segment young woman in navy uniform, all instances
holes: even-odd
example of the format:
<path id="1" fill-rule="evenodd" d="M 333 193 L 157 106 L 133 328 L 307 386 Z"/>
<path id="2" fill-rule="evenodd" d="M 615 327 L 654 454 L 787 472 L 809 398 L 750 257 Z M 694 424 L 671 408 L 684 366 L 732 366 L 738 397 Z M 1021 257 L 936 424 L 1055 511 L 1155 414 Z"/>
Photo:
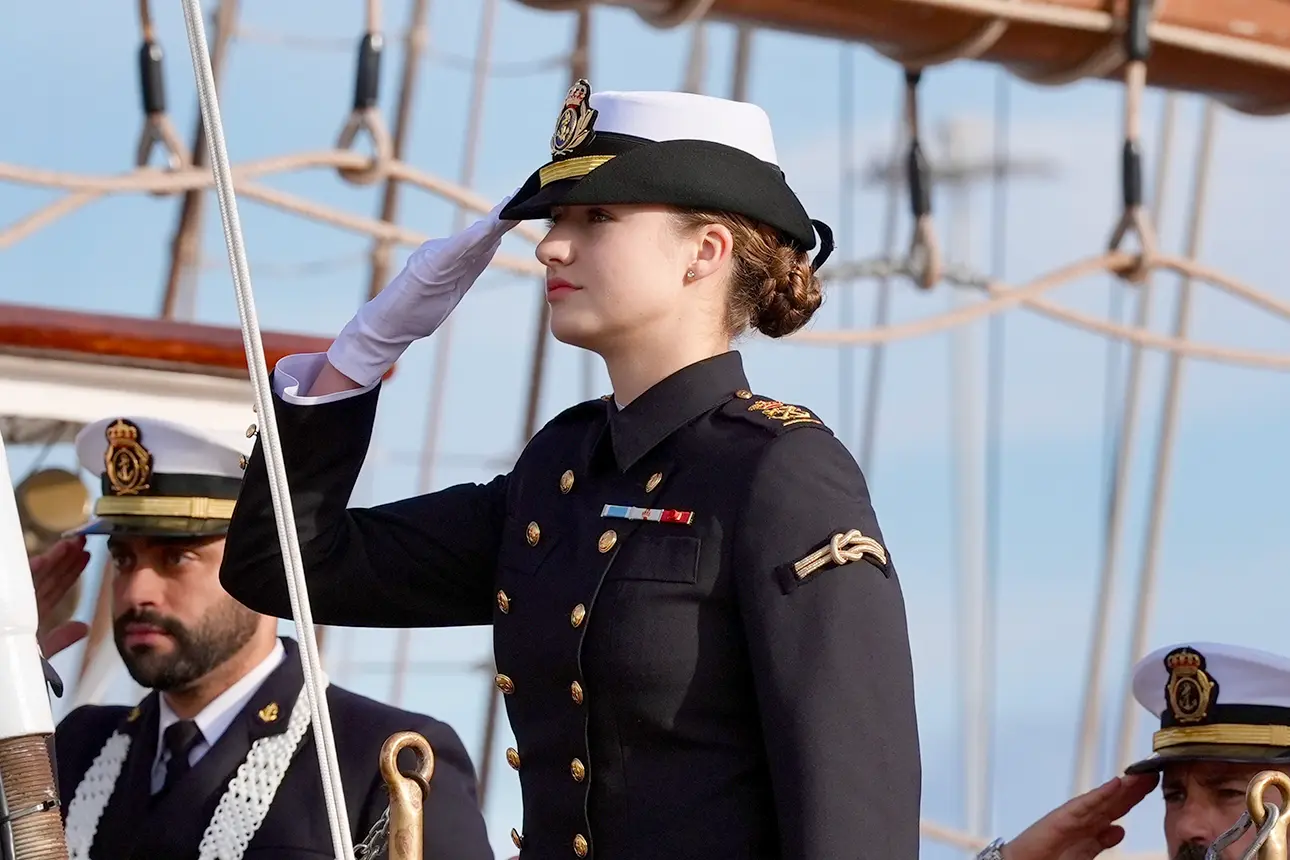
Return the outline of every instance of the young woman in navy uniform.
<path id="1" fill-rule="evenodd" d="M 731 340 L 750 326 L 776 338 L 804 326 L 822 301 L 815 271 L 833 247 L 828 227 L 809 218 L 777 165 L 769 118 L 754 105 L 680 93 L 597 93 L 582 80 L 569 91 L 551 141 L 552 157 L 514 195 L 464 232 L 419 247 L 392 285 L 360 310 L 327 353 L 283 358 L 274 371 L 275 403 L 315 620 L 331 625 L 422 627 L 493 624 L 497 676 L 517 743 L 506 755 L 522 786 L 524 824 L 511 833 L 523 859 L 838 860 L 917 858 L 921 775 L 910 652 L 902 593 L 860 471 L 846 448 L 811 411 L 752 391 Z M 371 508 L 345 508 L 369 444 L 382 375 L 413 340 L 430 335 L 462 297 L 518 220 L 550 218 L 550 230 L 535 252 L 545 266 L 553 336 L 603 356 L 614 393 L 567 409 L 534 435 L 509 474 Z M 280 558 L 265 465 L 257 443 L 230 528 L 221 576 L 226 590 L 257 611 L 290 617 Z"/>

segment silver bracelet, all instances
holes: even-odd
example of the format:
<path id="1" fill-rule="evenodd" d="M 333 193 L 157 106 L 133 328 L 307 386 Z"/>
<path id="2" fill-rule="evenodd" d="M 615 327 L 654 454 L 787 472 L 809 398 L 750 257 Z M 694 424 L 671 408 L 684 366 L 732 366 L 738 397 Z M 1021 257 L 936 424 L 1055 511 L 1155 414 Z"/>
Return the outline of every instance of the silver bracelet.
<path id="1" fill-rule="evenodd" d="M 975 860 L 1002 860 L 1002 848 L 1004 844 L 1004 840 L 1001 838 L 995 840 L 984 848 L 976 856 Z"/>

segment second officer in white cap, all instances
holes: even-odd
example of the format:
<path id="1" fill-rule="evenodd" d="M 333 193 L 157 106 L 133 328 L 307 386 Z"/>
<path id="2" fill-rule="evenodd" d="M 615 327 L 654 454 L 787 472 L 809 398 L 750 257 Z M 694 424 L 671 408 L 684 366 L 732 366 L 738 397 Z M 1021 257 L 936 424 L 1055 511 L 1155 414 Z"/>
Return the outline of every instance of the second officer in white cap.
<path id="1" fill-rule="evenodd" d="M 99 860 L 256 856 L 279 858 L 331 857 L 332 845 L 296 641 L 277 635 L 278 620 L 249 610 L 223 591 L 218 576 L 227 528 L 242 481 L 244 453 L 178 424 L 147 417 L 111 416 L 86 426 L 75 440 L 80 462 L 102 485 L 93 521 L 78 532 L 107 536 L 113 632 L 118 652 L 133 680 L 151 691 L 135 707 L 84 705 L 64 717 L 56 732 L 57 771 L 71 856 Z M 393 708 L 331 685 L 326 689 L 354 842 L 361 843 L 386 807 L 386 791 L 378 770 L 381 745 L 396 731 L 415 730 L 428 739 L 436 755 L 432 790 L 425 804 L 425 857 L 481 860 L 493 858 L 475 795 L 475 774 L 470 760 L 454 729 L 429 717 Z M 282 578 L 282 568 L 268 565 L 262 575 Z"/>

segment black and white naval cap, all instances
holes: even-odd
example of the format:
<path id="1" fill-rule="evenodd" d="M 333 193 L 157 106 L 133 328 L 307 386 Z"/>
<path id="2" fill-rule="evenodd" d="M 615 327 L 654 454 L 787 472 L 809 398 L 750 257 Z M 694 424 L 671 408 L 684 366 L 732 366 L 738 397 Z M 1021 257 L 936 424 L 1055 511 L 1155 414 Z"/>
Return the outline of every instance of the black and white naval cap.
<path id="1" fill-rule="evenodd" d="M 665 91 L 630 91 L 593 93 L 586 80 L 580 80 L 568 91 L 550 141 L 551 159 L 530 176 L 499 215 L 507 221 L 547 218 L 553 206 L 570 205 L 652 204 L 735 213 L 775 228 L 792 244 L 806 253 L 820 246 L 811 264 L 818 270 L 833 250 L 832 231 L 825 223 L 811 219 L 780 168 L 769 115 L 755 104 L 690 93 Z"/>
<path id="2" fill-rule="evenodd" d="M 81 467 L 99 479 L 101 494 L 94 506 L 95 517 L 89 524 L 74 530 L 73 534 L 114 534 L 144 536 L 205 536 L 226 533 L 242 483 L 243 471 L 254 440 L 235 447 L 229 440 L 173 421 L 142 415 L 112 415 L 87 424 L 76 436 L 75 447 Z"/>
<path id="3" fill-rule="evenodd" d="M 1161 722 L 1153 737 L 1153 755 L 1128 767 L 1128 773 L 1153 772 L 1174 761 L 1210 761 L 1244 763 L 1290 764 L 1290 658 L 1251 648 L 1217 643 L 1197 642 L 1162 647 L 1135 664 L 1132 687 L 1137 702 Z"/>

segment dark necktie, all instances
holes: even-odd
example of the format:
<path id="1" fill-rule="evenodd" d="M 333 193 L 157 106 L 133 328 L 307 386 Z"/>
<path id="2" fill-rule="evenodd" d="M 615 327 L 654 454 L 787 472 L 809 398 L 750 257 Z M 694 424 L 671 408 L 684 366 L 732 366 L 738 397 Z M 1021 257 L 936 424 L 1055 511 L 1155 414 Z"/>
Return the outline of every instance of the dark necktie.
<path id="1" fill-rule="evenodd" d="M 195 745 L 203 739 L 202 733 L 193 720 L 181 720 L 168 727 L 163 734 L 163 743 L 169 753 L 164 784 L 158 796 L 164 794 L 171 789 L 180 778 L 190 770 L 189 756 Z"/>

